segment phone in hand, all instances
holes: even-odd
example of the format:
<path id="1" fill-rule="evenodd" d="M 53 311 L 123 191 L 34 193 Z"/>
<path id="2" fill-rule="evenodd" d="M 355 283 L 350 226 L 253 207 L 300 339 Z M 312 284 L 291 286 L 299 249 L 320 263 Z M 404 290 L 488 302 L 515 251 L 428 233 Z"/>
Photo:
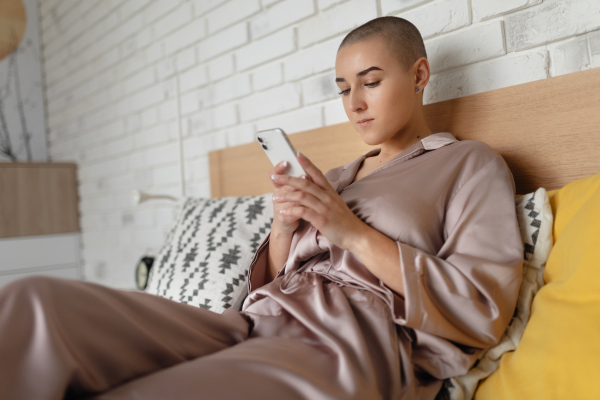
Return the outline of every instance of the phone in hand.
<path id="1" fill-rule="evenodd" d="M 304 170 L 298 161 L 296 156 L 297 152 L 290 141 L 286 133 L 280 128 L 271 129 L 260 131 L 256 133 L 256 138 L 274 166 L 283 161 L 288 161 L 288 167 L 284 173 L 291 176 L 298 177 L 302 175 L 308 175 Z"/>

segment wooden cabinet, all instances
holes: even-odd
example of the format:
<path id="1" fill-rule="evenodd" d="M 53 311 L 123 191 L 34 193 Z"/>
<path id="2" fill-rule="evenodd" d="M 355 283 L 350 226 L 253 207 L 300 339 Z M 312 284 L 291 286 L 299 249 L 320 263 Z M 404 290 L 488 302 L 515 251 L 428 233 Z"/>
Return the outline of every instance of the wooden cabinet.
<path id="1" fill-rule="evenodd" d="M 80 235 L 77 188 L 76 165 L 71 163 L 0 163 L 0 287 L 20 277 L 37 274 L 49 275 L 76 279 L 80 278 Z"/>
<path id="2" fill-rule="evenodd" d="M 0 238 L 60 233 L 79 232 L 78 204 L 77 193 L 76 165 L 69 163 L 0 163 Z"/>

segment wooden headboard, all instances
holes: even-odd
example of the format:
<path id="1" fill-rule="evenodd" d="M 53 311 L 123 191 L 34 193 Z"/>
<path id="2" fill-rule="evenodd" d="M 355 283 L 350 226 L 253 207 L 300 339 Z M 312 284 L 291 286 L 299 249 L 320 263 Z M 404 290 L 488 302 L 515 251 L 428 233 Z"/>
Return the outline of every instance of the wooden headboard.
<path id="1" fill-rule="evenodd" d="M 514 176 L 518 193 L 528 193 L 540 187 L 550 190 L 559 188 L 576 179 L 600 172 L 600 68 L 579 72 L 427 105 L 425 110 L 429 126 L 433 132 L 449 131 L 460 140 L 473 139 L 483 141 L 499 152 L 507 162 Z M 212 152 L 209 154 L 212 197 L 255 195 L 271 192 L 272 186 L 267 173 L 273 168 L 257 142 Z M 292 134 L 290 138 L 296 148 L 308 156 L 323 172 L 351 161 L 372 147 L 365 144 L 349 122 Z"/>

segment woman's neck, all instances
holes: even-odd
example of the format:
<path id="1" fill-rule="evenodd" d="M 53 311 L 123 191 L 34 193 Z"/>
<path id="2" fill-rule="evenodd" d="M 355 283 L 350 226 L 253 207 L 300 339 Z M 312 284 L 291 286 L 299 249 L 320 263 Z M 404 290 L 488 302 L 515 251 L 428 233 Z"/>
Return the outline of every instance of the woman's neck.
<path id="1" fill-rule="evenodd" d="M 380 145 L 381 149 L 380 153 L 375 156 L 383 160 L 390 160 L 414 144 L 433 133 L 429 128 L 424 118 L 419 118 L 417 122 L 408 126 L 393 137 Z"/>

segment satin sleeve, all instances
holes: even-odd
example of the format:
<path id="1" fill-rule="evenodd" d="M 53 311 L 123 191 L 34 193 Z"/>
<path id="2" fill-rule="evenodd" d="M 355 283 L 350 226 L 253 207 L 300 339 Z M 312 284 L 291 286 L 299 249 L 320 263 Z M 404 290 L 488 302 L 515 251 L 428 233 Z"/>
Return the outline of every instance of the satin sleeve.
<path id="1" fill-rule="evenodd" d="M 405 292 L 403 298 L 394 293 L 394 313 L 397 324 L 420 330 L 465 345 L 480 348 L 491 347 L 498 342 L 511 319 L 515 308 L 522 276 L 523 248 L 516 214 L 514 178 L 504 160 L 498 155 L 472 175 L 458 190 L 447 206 L 443 225 L 445 241 L 437 254 L 429 254 L 417 248 L 397 241 Z"/>
<path id="2" fill-rule="evenodd" d="M 268 263 L 268 257 L 270 238 L 270 231 L 258 248 L 248 268 L 247 285 L 248 293 L 250 293 L 264 282 L 266 270 Z"/>

